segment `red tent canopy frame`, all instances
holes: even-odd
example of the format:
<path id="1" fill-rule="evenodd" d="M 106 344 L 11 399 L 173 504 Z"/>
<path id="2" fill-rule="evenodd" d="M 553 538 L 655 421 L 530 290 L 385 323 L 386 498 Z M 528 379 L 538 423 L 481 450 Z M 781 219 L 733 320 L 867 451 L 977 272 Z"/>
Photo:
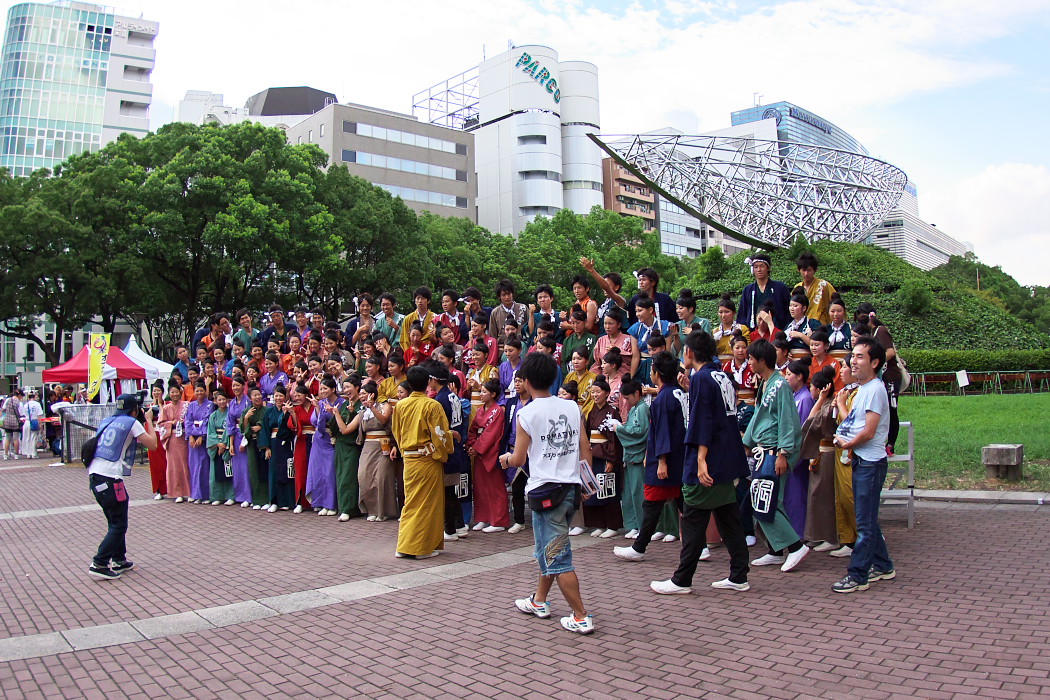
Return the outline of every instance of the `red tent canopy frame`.
<path id="1" fill-rule="evenodd" d="M 86 344 L 72 359 L 60 365 L 43 371 L 42 376 L 44 382 L 77 383 L 85 383 L 89 381 L 89 348 Z M 119 347 L 111 346 L 108 355 L 106 365 L 116 371 L 116 376 L 105 377 L 109 373 L 104 370 L 104 378 L 109 379 L 146 379 L 146 370 L 131 360 Z"/>

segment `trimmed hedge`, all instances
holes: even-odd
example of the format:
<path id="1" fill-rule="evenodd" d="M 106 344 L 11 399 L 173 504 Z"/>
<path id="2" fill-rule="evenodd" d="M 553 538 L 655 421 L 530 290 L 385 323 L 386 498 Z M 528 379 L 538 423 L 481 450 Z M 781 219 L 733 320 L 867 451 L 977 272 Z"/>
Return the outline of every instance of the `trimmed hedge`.
<path id="1" fill-rule="evenodd" d="M 932 372 L 956 372 L 963 369 L 969 372 L 1043 370 L 1050 370 L 1050 350 L 924 350 L 903 348 L 901 353 L 908 365 L 909 372 L 915 373 Z"/>

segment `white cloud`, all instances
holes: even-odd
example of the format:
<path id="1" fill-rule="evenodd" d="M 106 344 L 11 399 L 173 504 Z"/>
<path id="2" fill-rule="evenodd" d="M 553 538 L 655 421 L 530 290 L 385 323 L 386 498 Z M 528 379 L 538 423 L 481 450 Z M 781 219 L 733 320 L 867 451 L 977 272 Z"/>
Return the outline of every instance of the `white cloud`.
<path id="1" fill-rule="evenodd" d="M 920 202 L 923 219 L 936 223 L 947 233 L 960 240 L 967 240 L 974 244 L 976 254 L 981 261 L 991 265 L 999 265 L 1022 284 L 1050 286 L 1050 219 L 1046 212 L 1046 205 L 1050 200 L 1050 167 L 1023 163 L 1003 163 L 989 166 L 979 173 L 956 182 L 936 192 L 923 194 Z"/>

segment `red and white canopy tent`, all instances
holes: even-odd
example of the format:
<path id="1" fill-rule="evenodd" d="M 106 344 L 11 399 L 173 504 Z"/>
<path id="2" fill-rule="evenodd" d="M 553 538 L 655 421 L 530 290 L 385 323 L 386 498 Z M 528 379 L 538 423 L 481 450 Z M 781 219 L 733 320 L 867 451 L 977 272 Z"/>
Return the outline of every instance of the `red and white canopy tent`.
<path id="1" fill-rule="evenodd" d="M 159 378 L 159 373 L 156 368 L 141 365 L 130 358 L 118 347 L 111 346 L 103 372 L 103 382 L 101 390 L 101 403 L 107 403 L 121 393 L 134 391 L 146 387 L 148 382 Z M 73 358 L 62 364 L 43 371 L 42 378 L 45 383 L 89 383 L 89 347 L 85 345 Z"/>

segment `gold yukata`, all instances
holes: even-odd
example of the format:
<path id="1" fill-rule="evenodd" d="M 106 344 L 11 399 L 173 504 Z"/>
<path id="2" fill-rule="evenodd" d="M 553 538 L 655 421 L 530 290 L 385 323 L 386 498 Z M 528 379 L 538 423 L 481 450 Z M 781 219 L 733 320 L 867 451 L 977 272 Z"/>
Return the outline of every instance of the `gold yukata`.
<path id="1" fill-rule="evenodd" d="M 404 458 L 404 485 L 405 497 L 398 534 L 397 552 L 418 556 L 427 555 L 444 547 L 444 490 L 443 467 L 453 449 L 453 441 L 447 418 L 440 404 L 421 392 L 413 392 L 410 396 L 398 402 L 391 419 L 392 433 Z M 433 447 L 433 452 L 427 456 L 412 453 L 429 448 Z"/>

